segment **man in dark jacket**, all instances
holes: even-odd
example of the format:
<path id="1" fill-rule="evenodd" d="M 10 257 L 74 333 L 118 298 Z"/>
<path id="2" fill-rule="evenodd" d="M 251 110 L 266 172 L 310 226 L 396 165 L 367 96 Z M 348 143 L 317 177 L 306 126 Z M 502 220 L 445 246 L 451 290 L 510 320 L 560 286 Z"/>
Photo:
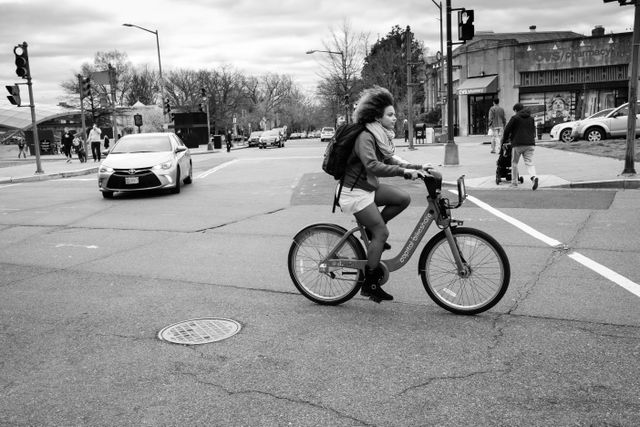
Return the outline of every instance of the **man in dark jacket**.
<path id="1" fill-rule="evenodd" d="M 535 138 L 536 134 L 535 127 L 535 122 L 529 111 L 523 107 L 522 103 L 516 103 L 513 108 L 516 114 L 512 116 L 505 128 L 502 143 L 512 143 L 512 169 L 511 173 L 512 177 L 511 187 L 517 187 L 518 179 L 519 176 L 517 167 L 521 154 L 523 158 L 532 182 L 532 189 L 536 190 L 538 186 L 538 179 L 533 161 L 533 156 L 535 148 Z"/>

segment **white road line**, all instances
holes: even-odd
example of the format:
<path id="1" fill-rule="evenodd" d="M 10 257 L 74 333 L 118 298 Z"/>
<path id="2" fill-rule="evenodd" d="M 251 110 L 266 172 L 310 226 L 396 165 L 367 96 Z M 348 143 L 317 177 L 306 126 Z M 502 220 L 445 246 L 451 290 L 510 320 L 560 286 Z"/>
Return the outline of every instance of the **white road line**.
<path id="1" fill-rule="evenodd" d="M 595 272 L 633 294 L 640 297 L 640 285 L 591 259 L 577 252 L 571 252 L 567 255 L 572 259 Z M 531 236 L 547 244 L 553 248 L 564 244 L 541 233 L 529 226 L 514 218 L 509 216 L 485 203 L 472 196 L 466 197 L 476 205 L 520 229 Z M 454 190 L 449 190 L 456 194 L 458 193 Z"/>
<path id="2" fill-rule="evenodd" d="M 578 262 L 590 269 L 598 273 L 604 277 L 610 280 L 637 296 L 640 297 L 640 286 L 625 277 L 606 267 L 576 252 L 571 252 L 568 256 Z"/>
<path id="3" fill-rule="evenodd" d="M 0 189 L 9 187 L 14 186 L 19 184 L 16 183 L 14 184 L 12 184 L 0 185 Z"/>
<path id="4" fill-rule="evenodd" d="M 234 159 L 219 165 L 200 174 L 200 175 L 196 176 L 196 179 L 201 179 L 207 177 L 207 176 L 220 170 L 238 161 L 238 159 Z"/>
<path id="5" fill-rule="evenodd" d="M 485 203 L 472 196 L 467 196 L 468 199 L 478 206 L 520 229 L 535 238 L 553 247 L 563 244 L 562 243 L 541 233 L 529 226 L 514 218 L 507 215 Z"/>

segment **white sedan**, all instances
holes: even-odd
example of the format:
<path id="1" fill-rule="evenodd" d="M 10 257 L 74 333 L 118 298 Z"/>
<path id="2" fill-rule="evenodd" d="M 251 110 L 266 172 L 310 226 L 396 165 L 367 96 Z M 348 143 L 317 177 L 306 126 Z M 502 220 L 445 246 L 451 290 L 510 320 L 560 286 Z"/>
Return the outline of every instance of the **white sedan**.
<path id="1" fill-rule="evenodd" d="M 192 183 L 192 164 L 190 151 L 178 136 L 173 133 L 144 133 L 127 135 L 120 138 L 100 165 L 98 172 L 98 186 L 104 198 L 112 198 L 115 192 L 128 192 L 169 188 L 174 193 L 180 193 L 181 182 L 188 184 Z"/>

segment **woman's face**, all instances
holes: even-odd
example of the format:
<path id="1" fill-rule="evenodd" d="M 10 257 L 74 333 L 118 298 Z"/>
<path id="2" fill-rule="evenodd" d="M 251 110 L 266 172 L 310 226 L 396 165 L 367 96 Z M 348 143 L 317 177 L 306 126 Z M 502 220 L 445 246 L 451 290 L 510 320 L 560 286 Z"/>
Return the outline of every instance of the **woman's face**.
<path id="1" fill-rule="evenodd" d="M 379 122 L 383 125 L 382 126 L 388 129 L 393 130 L 395 127 L 396 119 L 397 121 L 395 110 L 393 106 L 387 106 L 384 111 L 382 116 Z"/>

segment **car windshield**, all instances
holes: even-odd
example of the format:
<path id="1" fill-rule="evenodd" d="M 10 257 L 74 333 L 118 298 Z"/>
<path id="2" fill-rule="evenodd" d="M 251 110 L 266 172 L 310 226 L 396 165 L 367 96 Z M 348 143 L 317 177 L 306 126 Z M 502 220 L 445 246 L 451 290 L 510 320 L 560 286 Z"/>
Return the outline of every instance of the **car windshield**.
<path id="1" fill-rule="evenodd" d="M 324 128 L 323 127 L 322 132 L 334 132 L 334 128 L 328 127 Z"/>
<path id="2" fill-rule="evenodd" d="M 269 130 L 271 131 L 266 131 L 261 135 L 266 136 L 275 136 L 279 135 L 279 132 L 275 130 Z"/>
<path id="3" fill-rule="evenodd" d="M 605 116 L 613 110 L 612 108 L 608 109 L 602 110 L 588 117 L 589 119 L 594 118 L 603 117 Z"/>
<path id="4" fill-rule="evenodd" d="M 172 151 L 172 148 L 170 140 L 168 136 L 158 135 L 148 135 L 139 134 L 135 135 L 127 136 L 121 138 L 114 147 L 111 153 L 123 153 L 146 152 L 163 152 Z"/>

